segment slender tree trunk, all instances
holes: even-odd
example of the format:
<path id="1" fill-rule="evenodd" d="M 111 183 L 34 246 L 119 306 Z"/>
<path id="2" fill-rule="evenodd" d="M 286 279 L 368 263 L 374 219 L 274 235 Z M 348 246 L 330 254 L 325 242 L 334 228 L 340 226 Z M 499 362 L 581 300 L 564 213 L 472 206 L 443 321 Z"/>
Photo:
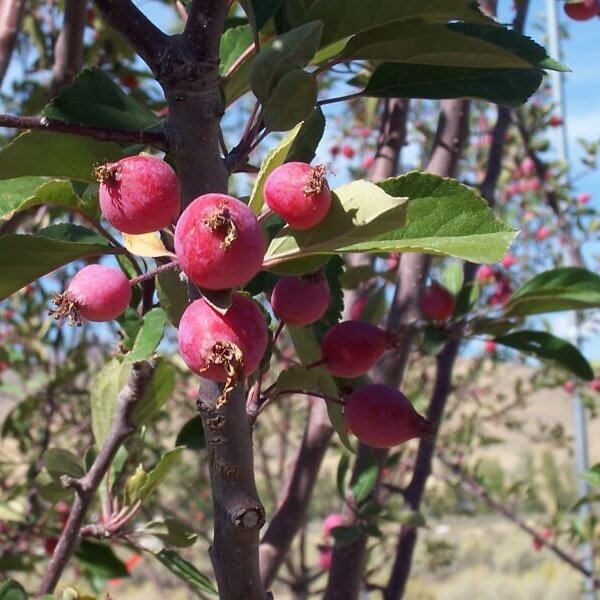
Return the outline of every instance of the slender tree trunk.
<path id="1" fill-rule="evenodd" d="M 25 0 L 3 0 L 0 4 L 0 86 L 1 86 L 9 66 L 20 28 L 25 4 Z"/>

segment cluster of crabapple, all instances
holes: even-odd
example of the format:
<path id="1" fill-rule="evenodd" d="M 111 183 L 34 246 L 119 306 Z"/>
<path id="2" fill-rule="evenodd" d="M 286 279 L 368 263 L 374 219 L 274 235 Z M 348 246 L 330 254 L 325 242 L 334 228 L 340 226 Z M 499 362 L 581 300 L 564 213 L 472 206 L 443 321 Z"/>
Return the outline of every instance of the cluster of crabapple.
<path id="1" fill-rule="evenodd" d="M 223 402 L 236 382 L 254 373 L 259 367 L 268 346 L 268 327 L 262 308 L 241 289 L 262 269 L 266 248 L 265 237 L 259 220 L 245 203 L 229 195 L 211 192 L 197 197 L 180 214 L 180 185 L 176 174 L 168 163 L 143 153 L 96 169 L 100 182 L 99 199 L 103 217 L 120 232 L 133 235 L 146 234 L 174 226 L 174 248 L 178 265 L 189 281 L 201 291 L 231 290 L 231 305 L 223 311 L 207 299 L 208 293 L 188 305 L 180 319 L 178 334 L 180 352 L 190 370 L 208 379 L 224 383 Z M 432 425 L 415 410 L 404 394 L 388 385 L 366 384 L 356 389 L 344 399 L 345 426 L 362 441 L 374 447 L 390 447 L 431 433 Z M 306 163 L 290 162 L 275 168 L 265 180 L 264 197 L 268 209 L 280 216 L 291 230 L 307 230 L 322 222 L 330 211 L 332 199 L 324 165 L 313 167 Z M 128 280 L 121 270 L 96 264 L 84 267 L 72 279 L 66 291 L 55 298 L 54 316 L 80 325 L 81 318 L 93 321 L 109 321 L 121 315 L 131 302 L 133 280 Z M 349 320 L 334 325 L 324 335 L 321 346 L 322 359 L 313 365 L 323 367 L 336 377 L 355 378 L 366 374 L 386 351 L 396 347 L 397 336 L 367 321 Z M 274 288 L 270 299 L 273 312 L 283 325 L 310 326 L 323 317 L 332 301 L 328 280 L 320 270 L 306 275 L 281 277 Z M 432 286 L 425 295 L 423 311 L 436 321 L 449 319 L 454 309 L 454 298 L 441 287 Z"/>

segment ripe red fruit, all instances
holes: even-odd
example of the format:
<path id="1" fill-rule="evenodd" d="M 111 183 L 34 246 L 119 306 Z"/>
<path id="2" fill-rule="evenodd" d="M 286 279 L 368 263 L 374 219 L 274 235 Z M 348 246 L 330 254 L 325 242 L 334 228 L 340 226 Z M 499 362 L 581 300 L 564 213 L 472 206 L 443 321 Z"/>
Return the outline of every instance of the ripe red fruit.
<path id="1" fill-rule="evenodd" d="M 362 167 L 365 171 L 371 168 L 374 162 L 374 157 L 371 155 L 367 156 L 365 156 L 362 162 Z"/>
<path id="2" fill-rule="evenodd" d="M 256 218 L 248 206 L 239 200 L 228 195 L 211 193 L 199 196 L 182 213 L 175 230 L 175 251 L 182 269 L 192 282 L 201 287 L 213 290 L 233 288 L 246 283 L 260 270 L 266 249 L 264 236 Z"/>
<path id="3" fill-rule="evenodd" d="M 570 394 L 574 392 L 576 388 L 576 383 L 572 380 L 567 380 L 563 385 L 564 390 L 568 393 Z"/>
<path id="4" fill-rule="evenodd" d="M 573 20 L 582 21 L 590 20 L 592 18 L 597 15 L 600 9 L 600 5 L 597 0 L 585 0 L 580 2 L 565 2 L 564 7 L 564 11 L 567 16 Z"/>
<path id="5" fill-rule="evenodd" d="M 264 188 L 264 198 L 270 209 L 282 217 L 292 229 L 303 230 L 312 228 L 323 220 L 328 213 L 331 205 L 331 192 L 325 176 L 326 169 L 323 165 L 312 167 L 308 163 L 297 162 L 289 162 L 282 165 L 273 170 L 267 178 Z"/>
<path id="6" fill-rule="evenodd" d="M 196 300 L 185 311 L 180 321 L 178 333 L 179 346 L 183 359 L 192 371 L 208 379 L 219 381 L 225 381 L 233 375 L 248 376 L 258 367 L 267 347 L 267 326 L 264 316 L 257 304 L 250 298 L 239 293 L 233 293 L 231 305 L 223 315 L 202 299 Z"/>
<path id="7" fill-rule="evenodd" d="M 431 423 L 417 412 L 404 394 L 392 387 L 382 384 L 367 384 L 357 389 L 346 398 L 344 412 L 345 426 L 362 442 L 375 448 L 389 448 L 414 438 L 430 436 L 434 429 Z"/>
<path id="8" fill-rule="evenodd" d="M 544 544 L 543 545 L 542 541 L 537 538 L 533 538 L 532 543 L 532 545 L 535 551 L 539 551 L 543 548 Z"/>
<path id="9" fill-rule="evenodd" d="M 529 176 L 533 174 L 535 170 L 535 164 L 533 160 L 529 157 L 525 157 L 521 164 L 521 171 L 525 176 Z"/>
<path id="10" fill-rule="evenodd" d="M 372 368 L 386 350 L 393 348 L 397 342 L 395 335 L 368 322 L 353 320 L 339 323 L 331 327 L 323 338 L 321 346 L 323 363 L 330 373 L 338 377 L 353 378 L 364 374 Z"/>
<path id="11" fill-rule="evenodd" d="M 76 273 L 65 292 L 55 295 L 53 301 L 57 308 L 49 312 L 56 320 L 67 319 L 70 324 L 81 325 L 81 318 L 98 322 L 109 321 L 115 319 L 122 314 L 130 303 L 132 293 L 129 281 L 120 269 L 95 264 L 85 267 Z"/>
<path id="12" fill-rule="evenodd" d="M 331 301 L 331 294 L 328 282 L 322 273 L 313 273 L 304 276 L 284 277 L 278 281 L 271 295 L 271 305 L 276 316 L 288 325 L 299 326 L 304 326 L 314 323 L 324 315 Z"/>
<path id="13" fill-rule="evenodd" d="M 501 265 L 505 268 L 509 268 L 516 264 L 517 260 L 513 254 L 509 253 L 505 255 L 501 261 Z"/>
<path id="14" fill-rule="evenodd" d="M 554 116 L 551 116 L 548 122 L 550 126 L 555 127 L 562 126 L 563 124 L 563 120 L 561 116 L 557 115 L 552 115 Z"/>
<path id="15" fill-rule="evenodd" d="M 340 526 L 344 525 L 345 520 L 342 514 L 334 513 L 327 515 L 323 522 L 323 537 L 329 537 L 333 529 Z"/>
<path id="16" fill-rule="evenodd" d="M 551 232 L 549 228 L 545 226 L 541 226 L 537 231 L 535 235 L 535 239 L 538 241 L 543 241 L 547 239 L 551 234 Z"/>
<path id="17" fill-rule="evenodd" d="M 320 546 L 319 551 L 318 562 L 321 569 L 326 571 L 330 570 L 332 562 L 333 551 L 333 547 L 329 545 L 324 546 Z"/>
<path id="18" fill-rule="evenodd" d="M 154 157 L 142 154 L 125 158 L 115 163 L 103 165 L 96 169 L 96 175 L 100 181 L 99 199 L 103 216 L 117 229 L 128 234 L 140 234 L 149 233 L 167 227 L 176 220 L 180 209 L 180 187 L 177 175 L 167 163 Z"/>
<path id="19" fill-rule="evenodd" d="M 588 383 L 590 389 L 595 392 L 600 392 L 600 378 L 596 378 L 591 381 Z"/>
<path id="20" fill-rule="evenodd" d="M 53 536 L 46 538 L 44 541 L 44 549 L 47 555 L 53 555 L 54 552 L 58 544 L 58 538 L 54 536 Z"/>
<path id="21" fill-rule="evenodd" d="M 592 197 L 590 193 L 586 192 L 581 192 L 577 197 L 578 204 L 579 203 L 585 205 L 590 202 Z"/>
<path id="22" fill-rule="evenodd" d="M 125 87 L 129 89 L 137 89 L 139 86 L 139 81 L 137 76 L 131 73 L 122 73 L 119 77 L 121 84 Z"/>
<path id="23" fill-rule="evenodd" d="M 496 273 L 493 267 L 489 265 L 481 265 L 478 270 L 476 276 L 478 282 L 482 284 L 488 283 L 495 280 L 496 276 Z"/>
<path id="24" fill-rule="evenodd" d="M 342 148 L 342 152 L 345 157 L 351 159 L 355 156 L 355 151 L 353 147 L 349 145 L 344 145 Z"/>
<path id="25" fill-rule="evenodd" d="M 451 292 L 441 285 L 437 283 L 433 283 L 425 289 L 420 302 L 420 310 L 427 319 L 434 321 L 445 321 L 451 318 L 454 312 L 455 306 L 455 300 Z"/>
<path id="26" fill-rule="evenodd" d="M 492 354 L 496 351 L 497 347 L 497 346 L 496 342 L 489 340 L 485 342 L 485 349 L 488 353 Z"/>
<path id="27" fill-rule="evenodd" d="M 335 157 L 339 154 L 340 150 L 339 146 L 335 145 L 334 145 L 330 147 L 330 152 L 333 157 Z"/>

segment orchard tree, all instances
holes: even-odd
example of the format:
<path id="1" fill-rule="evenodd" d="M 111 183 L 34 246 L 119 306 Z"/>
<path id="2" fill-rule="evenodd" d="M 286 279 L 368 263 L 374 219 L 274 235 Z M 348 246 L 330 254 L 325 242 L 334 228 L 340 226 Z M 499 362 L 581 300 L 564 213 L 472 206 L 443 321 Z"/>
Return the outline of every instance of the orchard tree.
<path id="1" fill-rule="evenodd" d="M 518 231 L 494 214 L 505 164 L 511 148 L 525 149 L 513 198 L 541 190 L 564 236 L 574 238 L 552 180 L 533 140 L 540 116 L 517 108 L 540 88 L 545 70 L 565 68 L 523 33 L 528 1 L 518 1 L 512 28 L 494 21 L 495 2 L 459 0 L 377 0 L 367 8 L 356 0 L 195 0 L 175 3 L 179 32 L 167 35 L 129 0 L 65 1 L 62 5 L 6 0 L 1 10 L 0 77 L 20 55 L 24 71 L 0 124 L 13 131 L 0 150 L 0 293 L 6 301 L 0 359 L 19 400 L 4 419 L 2 433 L 27 460 L 26 474 L 3 464 L 2 572 L 25 571 L 39 578 L 37 596 L 52 595 L 72 559 L 100 594 L 105 580 L 129 574 L 113 547 L 148 553 L 202 597 L 217 593 L 222 600 L 266 599 L 297 535 L 304 540 L 306 517 L 326 452 L 336 453 L 340 511 L 326 518 L 316 572 L 302 564 L 290 586 L 302 598 L 323 570 L 328 572 L 324 598 L 353 600 L 365 589 L 378 589 L 387 600 L 402 597 L 408 579 L 425 487 L 435 454 L 485 501 L 487 491 L 453 459 L 451 444 L 436 450 L 457 356 L 465 340 L 484 339 L 491 354 L 501 346 L 551 362 L 582 381 L 595 376 L 577 347 L 549 333 L 528 316 L 600 306 L 600 277 L 585 269 L 581 256 L 572 268 L 541 263 L 515 292 L 505 272 L 517 259 L 508 250 Z M 254 479 L 258 460 L 267 487 L 275 484 L 265 469 L 264 437 L 267 414 L 310 398 L 309 413 L 295 412 L 304 432 L 278 501 L 267 514 Z M 333 188 L 328 164 L 313 164 L 328 119 L 337 119 L 330 105 L 378 126 L 377 140 L 366 124 L 363 146 L 374 146 L 346 184 Z M 423 138 L 423 170 L 397 174 L 412 109 Z M 371 583 L 370 541 L 396 538 L 385 585 Z M 386 472 L 401 465 L 405 441 L 419 439 L 411 477 L 400 486 L 385 483 Z M 408 390 L 426 374 L 428 353 L 437 366 L 430 401 L 418 412 Z M 191 498 L 188 515 L 169 507 L 167 479 L 176 476 Z M 208 548 L 212 574 L 183 555 L 200 535 Z M 587 576 L 591 572 L 539 531 L 528 533 Z M 489 140 L 477 149 L 468 144 L 476 113 Z M 345 138 L 331 154 L 355 160 L 356 148 Z M 0 592 L 27 598 L 23 584 L 7 579 Z M 437 126 L 428 129 L 431 107 L 420 100 L 435 100 Z M 192 449 L 196 468 L 184 470 L 184 450 Z M 389 507 L 399 493 L 406 509 L 398 516 Z M 552 233 L 539 225 L 534 236 L 540 244 Z M 211 531 L 195 521 L 199 510 L 211 523 Z M 281 435 L 283 449 L 294 427 L 288 422 Z M 30 575 L 22 583 L 33 590 L 38 582 Z M 437 256 L 456 259 L 446 270 Z M 515 127 L 522 139 L 509 145 Z M 48 83 L 32 76 L 46 70 Z"/>

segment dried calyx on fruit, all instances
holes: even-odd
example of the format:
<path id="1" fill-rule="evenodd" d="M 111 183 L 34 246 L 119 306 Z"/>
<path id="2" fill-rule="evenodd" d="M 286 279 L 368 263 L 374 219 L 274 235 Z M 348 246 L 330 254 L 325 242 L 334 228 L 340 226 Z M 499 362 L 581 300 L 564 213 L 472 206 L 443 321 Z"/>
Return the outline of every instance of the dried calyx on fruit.
<path id="1" fill-rule="evenodd" d="M 322 271 L 318 271 L 306 275 L 285 277 L 279 280 L 275 286 L 271 296 L 271 305 L 276 316 L 286 324 L 294 326 L 304 326 L 314 323 L 324 315 L 331 301 L 331 294 L 328 282 Z"/>
<path id="2" fill-rule="evenodd" d="M 273 170 L 266 179 L 264 190 L 264 198 L 268 207 L 283 218 L 292 229 L 303 230 L 312 228 L 323 220 L 327 215 L 331 206 L 331 192 L 326 179 L 326 167 L 322 165 L 313 167 L 306 163 L 298 162 L 289 162 L 282 165 Z"/>
<path id="3" fill-rule="evenodd" d="M 180 185 L 176 173 L 166 162 L 146 154 L 124 158 L 117 162 L 98 166 L 94 172 L 100 182 L 99 197 L 102 214 L 110 224 L 120 231 L 129 234 L 141 234 L 153 232 L 169 226 L 176 220 L 180 210 Z"/>
<path id="4" fill-rule="evenodd" d="M 320 362 L 335 376 L 347 378 L 357 377 L 369 371 L 386 351 L 395 347 L 397 343 L 397 336 L 368 322 L 351 320 L 339 323 L 331 327 L 324 336 L 321 344 L 322 358 Z"/>
<path id="5" fill-rule="evenodd" d="M 210 193 L 196 198 L 183 212 L 177 223 L 175 231 L 175 251 L 181 268 L 193 283 L 203 288 L 217 290 L 233 288 L 245 284 L 260 271 L 266 248 L 265 240 L 259 223 L 248 206 L 236 198 L 222 194 Z"/>
<path id="6" fill-rule="evenodd" d="M 181 319 L 178 331 L 179 348 L 185 362 L 192 371 L 208 379 L 226 383 L 223 398 L 232 390 L 236 383 L 256 370 L 266 350 L 268 338 L 266 321 L 260 308 L 251 298 L 239 293 L 233 293 L 231 306 L 222 314 L 204 299 L 197 300 L 188 306 Z"/>
<path id="7" fill-rule="evenodd" d="M 113 320 L 122 314 L 130 303 L 132 294 L 129 280 L 120 269 L 99 265 L 89 265 L 78 271 L 69 284 L 66 291 L 60 294 L 56 294 L 53 299 L 56 308 L 48 312 L 58 320 L 66 319 L 70 324 L 80 326 L 82 318 L 87 320 L 100 322 Z"/>
<path id="8" fill-rule="evenodd" d="M 435 430 L 433 424 L 418 413 L 405 395 L 401 392 L 390 386 L 382 384 L 367 384 L 355 390 L 345 400 L 344 417 L 346 428 L 350 431 L 362 442 L 375 448 L 389 448 L 415 438 L 432 436 Z"/>

